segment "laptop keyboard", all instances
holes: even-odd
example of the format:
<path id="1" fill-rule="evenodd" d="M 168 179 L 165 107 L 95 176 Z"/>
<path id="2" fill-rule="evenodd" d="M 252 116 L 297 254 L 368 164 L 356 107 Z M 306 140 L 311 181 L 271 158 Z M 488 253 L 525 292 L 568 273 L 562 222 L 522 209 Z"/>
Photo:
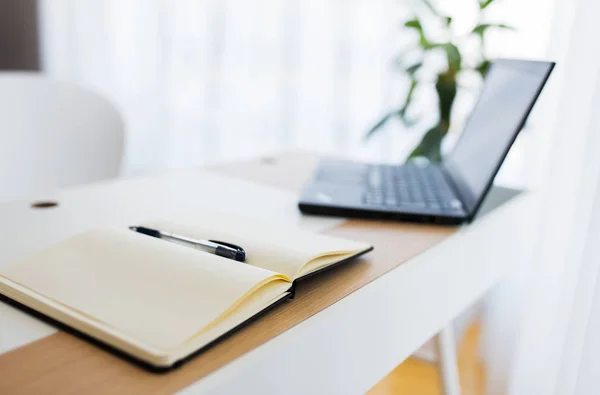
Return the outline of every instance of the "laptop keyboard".
<path id="1" fill-rule="evenodd" d="M 413 164 L 408 164 L 403 166 L 369 165 L 367 170 L 366 189 L 363 198 L 364 204 L 394 207 L 412 206 L 444 211 L 454 211 L 462 208 L 462 203 L 457 199 L 447 183 L 441 170 L 435 166 L 421 166 Z"/>

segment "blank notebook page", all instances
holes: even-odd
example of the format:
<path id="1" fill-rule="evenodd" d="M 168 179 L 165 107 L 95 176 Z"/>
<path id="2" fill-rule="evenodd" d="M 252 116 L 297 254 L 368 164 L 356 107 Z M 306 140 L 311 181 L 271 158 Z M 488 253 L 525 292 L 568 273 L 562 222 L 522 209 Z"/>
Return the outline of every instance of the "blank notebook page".
<path id="1" fill-rule="evenodd" d="M 17 283 L 107 325 L 128 336 L 163 350 L 169 350 L 177 347 L 204 328 L 259 285 L 271 282 L 286 282 L 272 272 L 249 266 L 210 254 L 179 246 L 127 230 L 113 229 L 88 231 L 3 269 L 0 274 Z"/>
<path id="2" fill-rule="evenodd" d="M 244 248 L 247 254 L 247 264 L 284 274 L 292 279 L 296 278 L 303 266 L 311 260 L 324 254 L 331 256 L 355 253 L 370 248 L 369 244 L 309 232 L 293 227 L 270 223 L 258 220 L 230 214 L 221 214 L 217 215 L 204 215 L 200 218 L 189 217 L 178 219 L 146 221 L 142 225 L 197 239 L 213 239 L 227 241 L 238 245 Z M 332 261 L 340 259 L 335 257 Z"/>

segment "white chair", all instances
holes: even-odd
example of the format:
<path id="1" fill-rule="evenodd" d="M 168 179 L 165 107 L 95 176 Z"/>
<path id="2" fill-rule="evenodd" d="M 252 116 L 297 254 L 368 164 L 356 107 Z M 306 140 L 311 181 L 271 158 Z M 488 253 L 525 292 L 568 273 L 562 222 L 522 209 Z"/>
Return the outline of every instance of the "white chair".
<path id="1" fill-rule="evenodd" d="M 70 83 L 53 81 L 38 73 L 14 72 L 0 73 L 0 201 L 30 196 L 63 187 L 115 177 L 119 172 L 124 146 L 124 123 L 117 109 L 106 98 Z"/>

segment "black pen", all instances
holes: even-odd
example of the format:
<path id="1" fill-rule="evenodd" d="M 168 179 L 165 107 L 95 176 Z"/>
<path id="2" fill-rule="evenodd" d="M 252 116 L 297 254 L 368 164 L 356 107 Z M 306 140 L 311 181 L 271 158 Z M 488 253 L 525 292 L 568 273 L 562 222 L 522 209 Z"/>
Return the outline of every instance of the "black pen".
<path id="1" fill-rule="evenodd" d="M 141 226 L 132 226 L 128 228 L 139 233 L 173 242 L 182 243 L 214 254 L 223 257 L 242 262 L 245 262 L 245 251 L 240 247 L 227 243 L 211 240 L 193 239 L 188 237 Z"/>

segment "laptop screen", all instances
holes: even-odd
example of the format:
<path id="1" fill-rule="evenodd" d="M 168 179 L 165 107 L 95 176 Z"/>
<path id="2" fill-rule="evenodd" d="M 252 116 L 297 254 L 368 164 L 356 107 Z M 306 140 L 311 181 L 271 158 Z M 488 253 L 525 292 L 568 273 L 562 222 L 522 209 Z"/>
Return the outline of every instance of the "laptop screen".
<path id="1" fill-rule="evenodd" d="M 469 212 L 475 210 L 489 187 L 516 136 L 523 125 L 553 67 L 554 63 L 502 60 L 493 63 L 486 77 L 484 86 L 479 99 L 456 145 L 444 162 L 444 166 L 450 174 L 467 206 Z"/>

